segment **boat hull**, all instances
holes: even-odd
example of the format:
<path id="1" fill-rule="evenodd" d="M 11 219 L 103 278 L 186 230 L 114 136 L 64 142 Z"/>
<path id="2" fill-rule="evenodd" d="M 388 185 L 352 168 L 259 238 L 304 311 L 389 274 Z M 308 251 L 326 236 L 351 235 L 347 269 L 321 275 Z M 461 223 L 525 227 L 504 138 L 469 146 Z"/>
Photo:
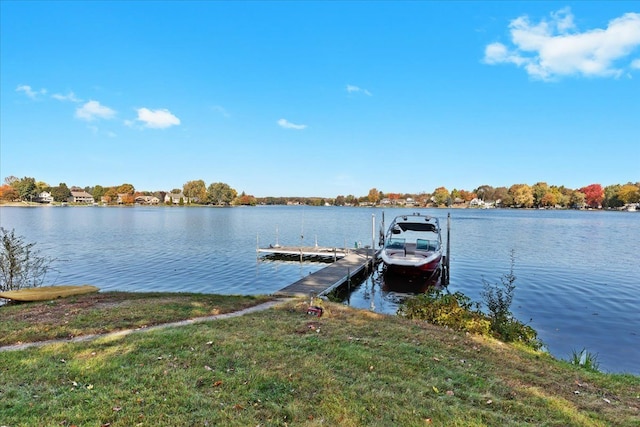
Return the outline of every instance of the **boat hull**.
<path id="1" fill-rule="evenodd" d="M 420 264 L 410 262 L 402 260 L 394 261 L 383 259 L 383 267 L 386 272 L 388 272 L 399 275 L 416 276 L 430 276 L 441 270 L 442 262 L 442 255 L 440 255 L 428 262 Z"/>

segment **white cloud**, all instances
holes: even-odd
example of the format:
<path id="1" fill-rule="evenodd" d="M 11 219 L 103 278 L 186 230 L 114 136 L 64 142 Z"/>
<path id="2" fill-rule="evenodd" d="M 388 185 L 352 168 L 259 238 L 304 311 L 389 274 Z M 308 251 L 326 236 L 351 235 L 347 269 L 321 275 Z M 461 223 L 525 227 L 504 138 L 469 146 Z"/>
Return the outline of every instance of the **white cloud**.
<path id="1" fill-rule="evenodd" d="M 636 69 L 640 69 L 640 59 L 636 59 L 631 62 L 631 68 Z"/>
<path id="2" fill-rule="evenodd" d="M 38 95 L 44 94 L 48 93 L 46 89 L 34 90 L 28 85 L 19 85 L 16 89 L 17 92 L 24 92 L 26 96 L 27 96 L 32 99 L 36 99 Z"/>
<path id="3" fill-rule="evenodd" d="M 354 85 L 347 84 L 346 87 L 346 91 L 349 93 L 362 93 L 368 96 L 372 96 L 372 93 L 367 90 Z"/>
<path id="4" fill-rule="evenodd" d="M 97 101 L 90 100 L 82 106 L 77 108 L 76 111 L 75 116 L 80 119 L 88 121 L 92 121 L 96 119 L 110 119 L 115 116 L 116 112 L 110 108 L 102 105 Z"/>
<path id="5" fill-rule="evenodd" d="M 162 129 L 174 126 L 180 125 L 181 122 L 179 118 L 174 115 L 167 109 L 162 109 L 152 110 L 145 108 L 136 109 L 138 114 L 137 120 L 143 122 L 145 127 L 150 128 Z"/>
<path id="6" fill-rule="evenodd" d="M 70 92 L 66 95 L 59 94 L 57 93 L 50 96 L 55 99 L 61 101 L 69 101 L 77 103 L 82 102 L 82 100 L 76 97 L 74 93 Z"/>
<path id="7" fill-rule="evenodd" d="M 288 129 L 293 129 L 300 130 L 304 129 L 308 126 L 307 125 L 301 124 L 296 124 L 292 123 L 285 119 L 278 119 L 277 124 L 283 128 Z"/>
<path id="8" fill-rule="evenodd" d="M 511 21 L 509 25 L 513 49 L 501 43 L 493 43 L 486 46 L 484 60 L 488 64 L 510 63 L 525 69 L 530 76 L 544 80 L 551 80 L 561 76 L 580 75 L 592 77 L 619 77 L 627 66 L 635 69 L 635 62 L 624 61 L 640 44 L 640 13 L 627 13 L 610 21 L 606 29 L 594 29 L 582 32 L 577 31 L 570 9 L 567 8 L 551 13 L 551 19 L 532 24 L 527 16 L 521 16 Z"/>

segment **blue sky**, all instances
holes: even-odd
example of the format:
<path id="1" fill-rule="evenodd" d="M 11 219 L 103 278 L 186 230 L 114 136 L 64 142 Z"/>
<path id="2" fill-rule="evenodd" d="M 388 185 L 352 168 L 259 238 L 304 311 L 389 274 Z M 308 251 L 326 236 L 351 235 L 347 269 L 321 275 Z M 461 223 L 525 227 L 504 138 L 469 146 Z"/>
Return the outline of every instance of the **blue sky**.
<path id="1" fill-rule="evenodd" d="M 54 185 L 80 186 L 133 184 L 140 191 L 171 190 L 191 180 L 222 182 L 254 196 L 309 196 L 366 195 L 370 189 L 404 193 L 432 192 L 437 187 L 471 190 L 485 184 L 497 187 L 541 182 L 578 188 L 594 183 L 605 185 L 640 181 L 640 4 L 636 2 L 205 2 L 24 2 L 0 1 L 0 178 L 29 176 Z"/>

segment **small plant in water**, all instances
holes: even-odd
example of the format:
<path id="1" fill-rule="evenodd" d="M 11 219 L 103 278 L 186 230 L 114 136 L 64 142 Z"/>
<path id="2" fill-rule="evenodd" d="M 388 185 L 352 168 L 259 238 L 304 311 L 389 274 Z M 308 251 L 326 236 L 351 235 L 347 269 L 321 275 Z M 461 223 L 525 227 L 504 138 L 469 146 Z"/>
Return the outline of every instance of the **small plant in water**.
<path id="1" fill-rule="evenodd" d="M 515 318 L 510 310 L 516 288 L 515 283 L 516 277 L 514 273 L 515 261 L 515 251 L 511 249 L 510 258 L 510 268 L 509 273 L 503 275 L 500 280 L 500 283 L 490 283 L 483 279 L 483 286 L 484 290 L 481 294 L 488 310 L 488 316 L 490 320 L 490 327 L 491 331 L 495 337 L 505 342 L 520 342 L 535 349 L 540 349 L 543 345 L 537 338 L 537 334 L 535 330 L 529 326 L 524 324 Z"/>
<path id="2" fill-rule="evenodd" d="M 593 372 L 599 372 L 599 365 L 598 358 L 597 354 L 591 353 L 584 348 L 579 352 L 573 349 L 569 362 L 574 365 L 582 367 L 587 370 Z"/>

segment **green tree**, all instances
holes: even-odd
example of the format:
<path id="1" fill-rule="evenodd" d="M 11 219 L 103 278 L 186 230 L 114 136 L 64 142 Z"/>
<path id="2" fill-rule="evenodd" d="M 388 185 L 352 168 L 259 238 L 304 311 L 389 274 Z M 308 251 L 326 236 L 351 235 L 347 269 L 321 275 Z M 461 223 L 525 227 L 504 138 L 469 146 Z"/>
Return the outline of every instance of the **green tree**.
<path id="1" fill-rule="evenodd" d="M 207 199 L 207 189 L 204 180 L 195 180 L 193 181 L 189 181 L 183 185 L 183 192 L 188 201 L 189 202 L 194 201 L 198 203 L 204 203 Z"/>
<path id="2" fill-rule="evenodd" d="M 95 202 L 100 202 L 102 200 L 102 196 L 104 196 L 106 192 L 106 190 L 103 186 L 99 185 L 95 185 L 97 186 L 94 186 L 91 193 L 94 198 Z"/>
<path id="3" fill-rule="evenodd" d="M 36 183 L 34 178 L 29 177 L 25 177 L 21 179 L 13 182 L 12 186 L 18 194 L 20 199 L 24 201 L 28 201 L 32 199 L 33 196 L 37 194 L 36 187 Z"/>
<path id="4" fill-rule="evenodd" d="M 618 198 L 618 193 L 621 187 L 620 183 L 615 185 L 611 185 L 604 188 L 604 198 L 602 204 L 603 207 L 610 208 L 615 208 L 623 206 L 625 204 Z"/>
<path id="5" fill-rule="evenodd" d="M 210 184 L 207 190 L 207 198 L 208 202 L 217 205 L 230 205 L 237 196 L 237 191 L 229 186 L 228 184 L 220 182 Z"/>
<path id="6" fill-rule="evenodd" d="M 71 190 L 67 187 L 66 183 L 61 183 L 56 187 L 51 188 L 51 194 L 55 202 L 66 202 L 71 196 Z"/>
<path id="7" fill-rule="evenodd" d="M 569 199 L 569 206 L 573 207 L 574 208 L 583 208 L 585 205 L 586 198 L 585 194 L 577 190 L 573 190 L 570 194 Z"/>

